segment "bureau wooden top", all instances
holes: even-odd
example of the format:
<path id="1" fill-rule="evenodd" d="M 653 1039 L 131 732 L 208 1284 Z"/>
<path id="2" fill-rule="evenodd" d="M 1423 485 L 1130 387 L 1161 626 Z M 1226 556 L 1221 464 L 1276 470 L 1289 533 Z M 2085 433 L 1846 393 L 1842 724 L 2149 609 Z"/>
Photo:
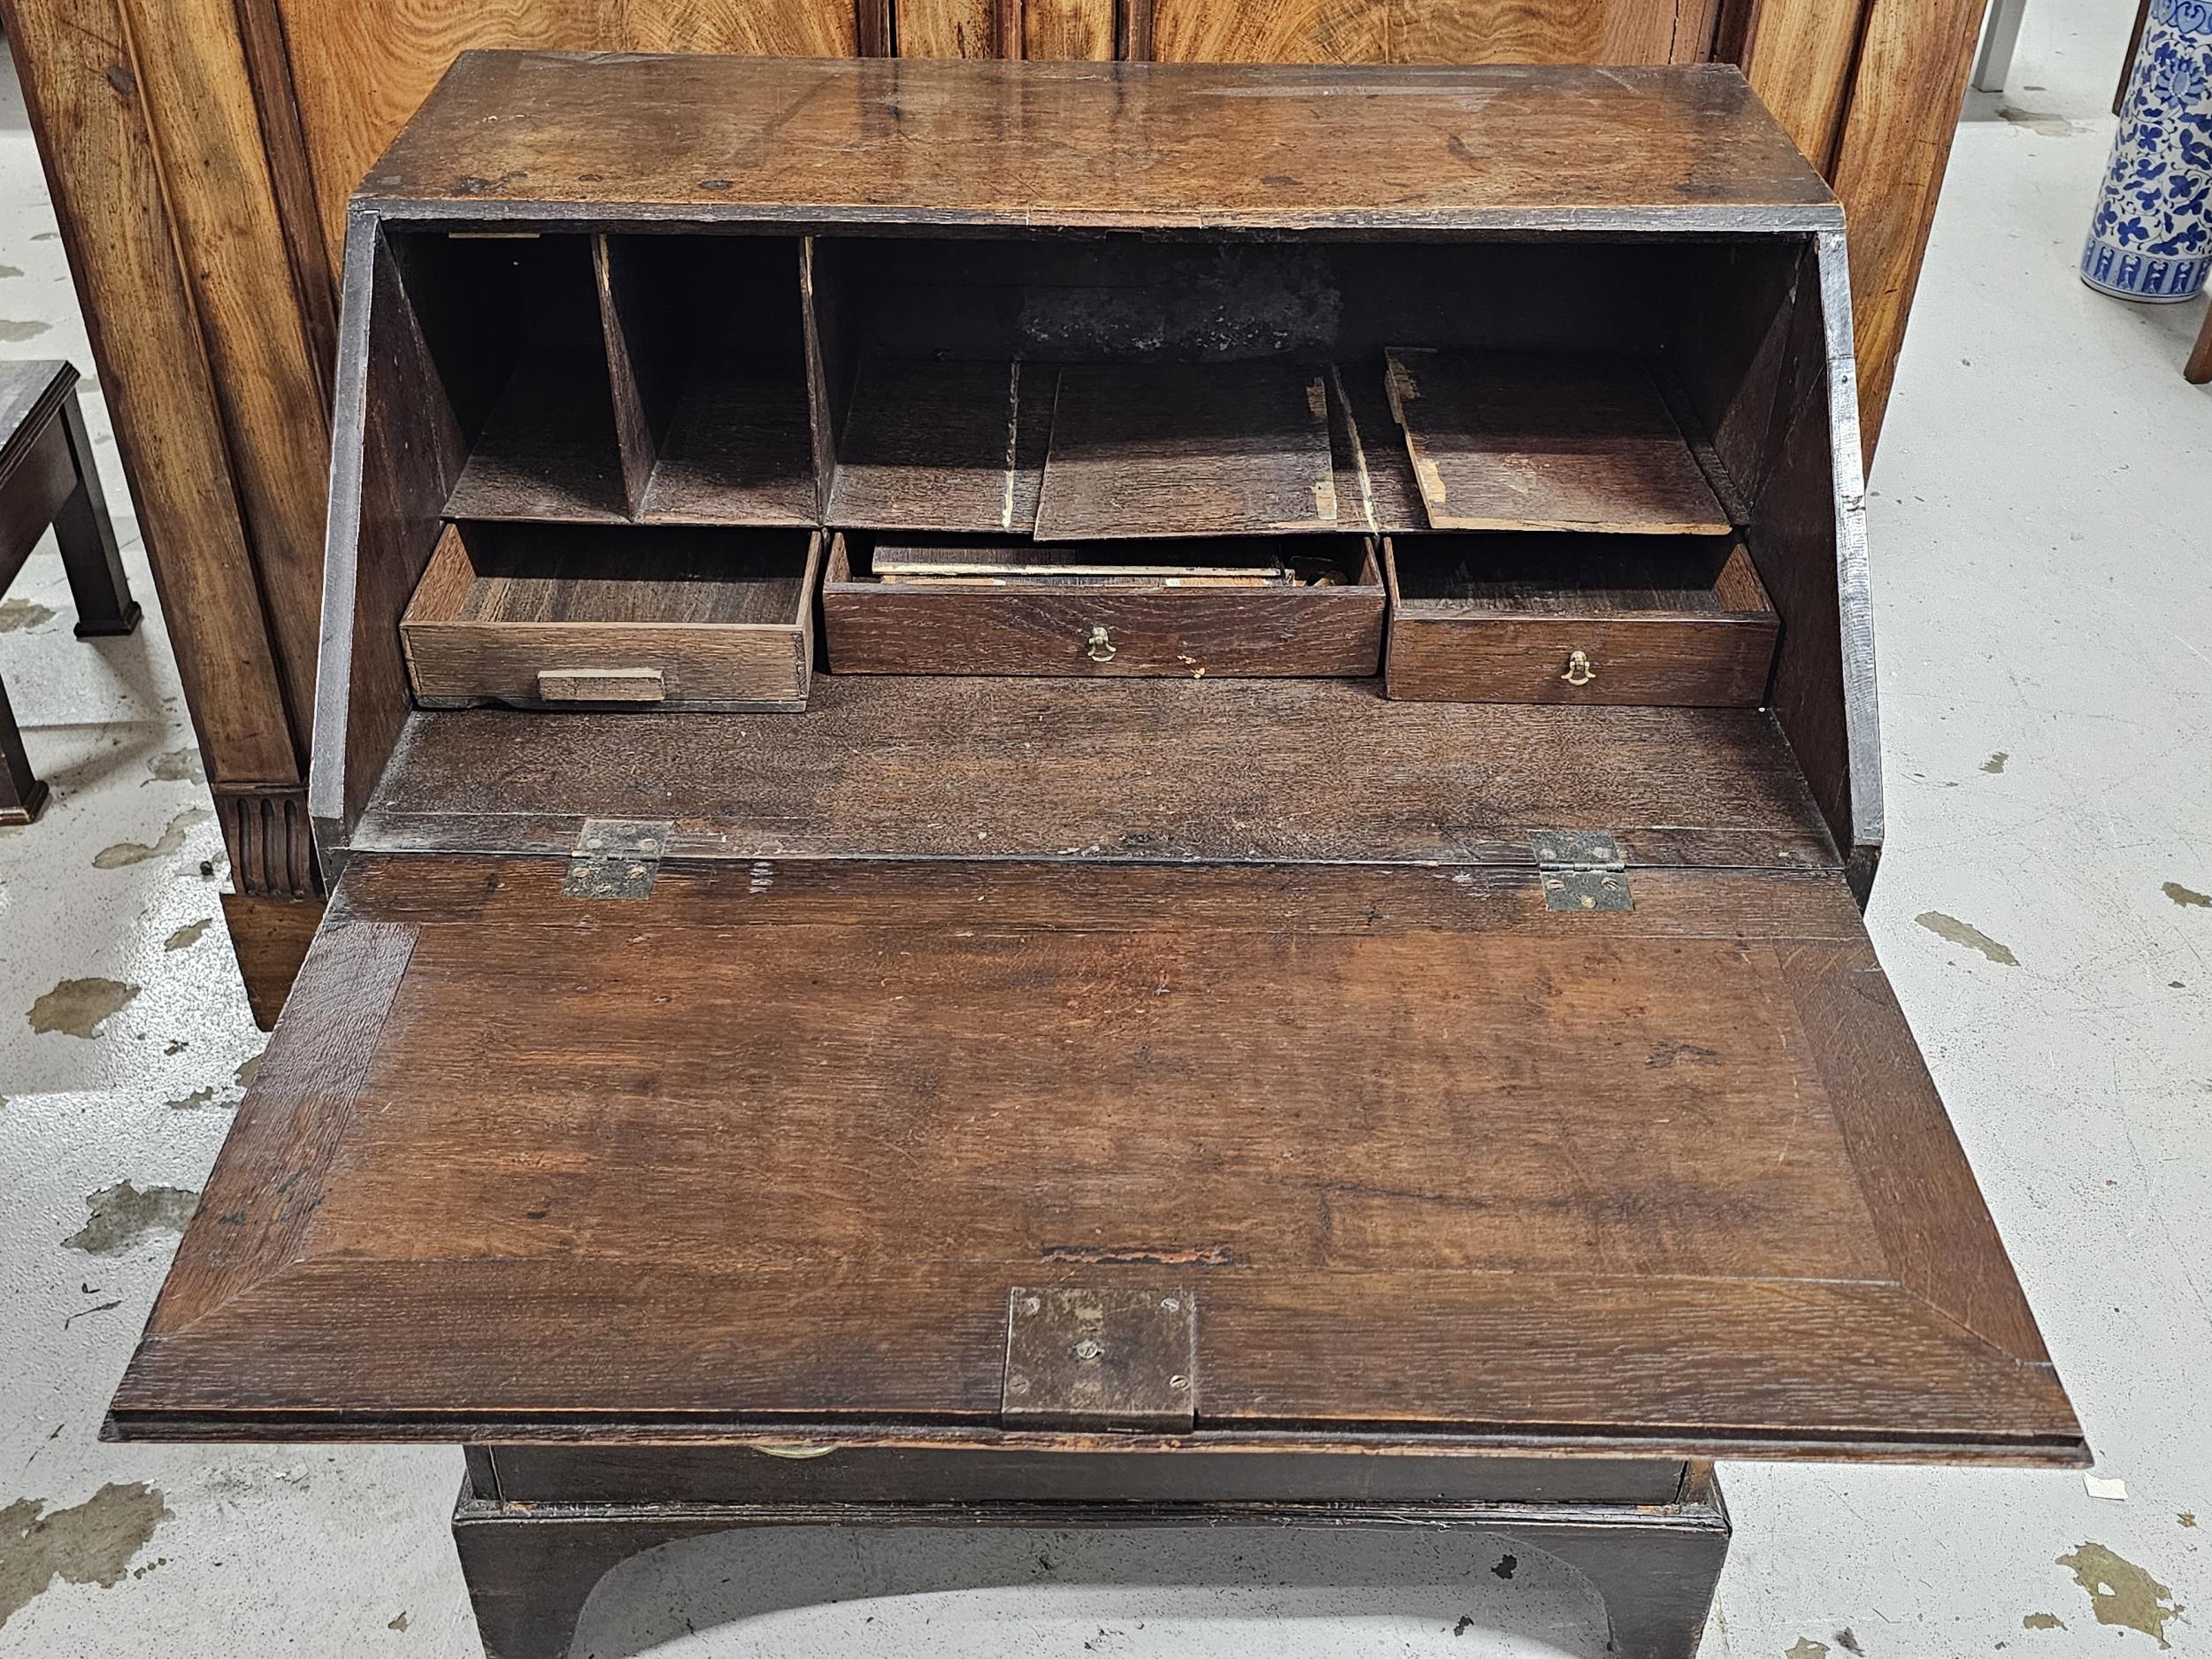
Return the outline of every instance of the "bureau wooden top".
<path id="1" fill-rule="evenodd" d="M 808 59 L 472 52 L 463 54 L 365 182 L 357 200 L 383 215 L 611 223 L 641 216 L 853 229 L 882 227 L 1467 233 L 1525 229 L 1786 231 L 1840 227 L 1841 209 L 1734 67 L 1176 65 L 902 59 Z"/>

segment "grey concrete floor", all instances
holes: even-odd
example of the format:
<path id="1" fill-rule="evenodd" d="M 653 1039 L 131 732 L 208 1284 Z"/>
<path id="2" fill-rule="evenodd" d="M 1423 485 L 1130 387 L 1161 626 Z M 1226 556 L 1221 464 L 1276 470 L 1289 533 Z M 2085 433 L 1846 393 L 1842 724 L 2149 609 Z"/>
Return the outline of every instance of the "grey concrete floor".
<path id="1" fill-rule="evenodd" d="M 2070 1473 L 1736 1466 L 1724 1471 L 1739 1533 L 1704 1653 L 1770 1659 L 2212 1650 L 2211 1287 L 2204 1225 L 2212 1197 L 2212 396 L 2177 373 L 2203 307 L 2138 308 L 2091 295 L 2071 272 L 2111 133 L 2106 102 L 2131 9 L 2125 0 L 2032 0 L 2008 94 L 1974 98 L 1962 125 L 1874 482 L 1871 513 L 1891 838 L 1870 922 L 2097 1451 L 2107 1497 Z M 58 563 L 42 552 L 0 609 L 0 667 L 56 799 L 42 823 L 0 837 L 0 1655 L 469 1655 L 474 1634 L 442 1525 L 460 1471 L 452 1451 L 103 1447 L 98 1422 L 257 1052 L 215 903 L 223 860 L 142 553 L 129 562 L 150 624 L 135 639 L 77 642 Z M 1494 1548 L 1430 1543 L 1395 1554 L 1305 1540 L 872 1538 L 804 1533 L 662 1551 L 611 1578 L 593 1604 L 580 1655 L 1600 1653 L 1603 1629 L 1585 1590 L 1541 1561 L 1501 1580 Z M 29 138 L 0 96 L 0 353 L 90 360 Z"/>

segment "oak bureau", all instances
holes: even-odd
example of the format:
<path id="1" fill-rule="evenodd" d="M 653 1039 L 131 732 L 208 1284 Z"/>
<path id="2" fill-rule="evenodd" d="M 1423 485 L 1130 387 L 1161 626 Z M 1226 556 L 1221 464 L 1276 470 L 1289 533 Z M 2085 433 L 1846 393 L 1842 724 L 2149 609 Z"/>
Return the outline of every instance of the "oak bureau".
<path id="1" fill-rule="evenodd" d="M 470 1448 L 455 1533 L 491 1654 L 559 1655 L 605 1568 L 669 1540 L 785 1524 L 1455 1527 L 1562 1557 L 1602 1594 L 1623 1654 L 1692 1651 L 1728 1538 L 1710 1461 L 1754 1457 L 2080 1464 L 2084 1439 L 1860 917 L 1883 831 L 1844 227 L 1837 204 L 1732 68 L 1333 68 L 467 54 L 368 177 L 351 209 L 311 804 L 331 906 L 111 1413 L 120 1438 L 459 1441 Z"/>

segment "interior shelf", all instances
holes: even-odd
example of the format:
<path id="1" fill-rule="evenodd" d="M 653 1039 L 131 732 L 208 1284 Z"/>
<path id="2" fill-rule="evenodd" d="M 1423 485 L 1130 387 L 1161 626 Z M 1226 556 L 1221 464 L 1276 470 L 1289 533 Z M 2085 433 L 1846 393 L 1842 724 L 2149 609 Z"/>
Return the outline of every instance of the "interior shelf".
<path id="1" fill-rule="evenodd" d="M 1071 364 L 1062 367 L 1036 522 L 1041 541 L 1334 531 L 1339 515 L 1329 426 L 1326 366 L 1270 358 L 1251 361 L 1202 364 Z"/>
<path id="2" fill-rule="evenodd" d="M 1387 388 L 1431 527 L 1440 530 L 1582 531 L 1590 533 L 1727 534 L 1731 521 L 1672 415 L 1647 365 L 1634 357 L 1562 352 L 1452 350 L 1397 346 L 1387 352 Z"/>
<path id="3" fill-rule="evenodd" d="M 1035 524 L 1057 371 L 1053 365 L 1025 365 L 1018 359 L 928 361 L 874 355 L 859 365 L 828 496 L 829 522 L 847 527 L 1026 534 Z"/>

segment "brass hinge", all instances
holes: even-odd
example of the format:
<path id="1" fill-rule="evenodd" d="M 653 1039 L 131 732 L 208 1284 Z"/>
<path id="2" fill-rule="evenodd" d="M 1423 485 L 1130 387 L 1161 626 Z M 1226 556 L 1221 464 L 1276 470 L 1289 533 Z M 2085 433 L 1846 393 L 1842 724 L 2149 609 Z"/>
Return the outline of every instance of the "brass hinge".
<path id="1" fill-rule="evenodd" d="M 1194 1426 L 1196 1388 L 1195 1302 L 1187 1286 L 1155 1286 L 1146 1288 L 1013 1287 L 1010 1292 L 1001 1422 L 1006 1426 L 1089 1431 L 1187 1432 Z"/>
<path id="2" fill-rule="evenodd" d="M 585 819 L 574 845 L 562 891 L 567 896 L 588 899 L 638 899 L 649 895 L 673 826 L 670 820 L 593 819 Z"/>
<path id="3" fill-rule="evenodd" d="M 1558 911 L 1624 911 L 1633 909 L 1617 837 L 1609 832 L 1536 831 L 1530 837 L 1548 909 Z"/>

